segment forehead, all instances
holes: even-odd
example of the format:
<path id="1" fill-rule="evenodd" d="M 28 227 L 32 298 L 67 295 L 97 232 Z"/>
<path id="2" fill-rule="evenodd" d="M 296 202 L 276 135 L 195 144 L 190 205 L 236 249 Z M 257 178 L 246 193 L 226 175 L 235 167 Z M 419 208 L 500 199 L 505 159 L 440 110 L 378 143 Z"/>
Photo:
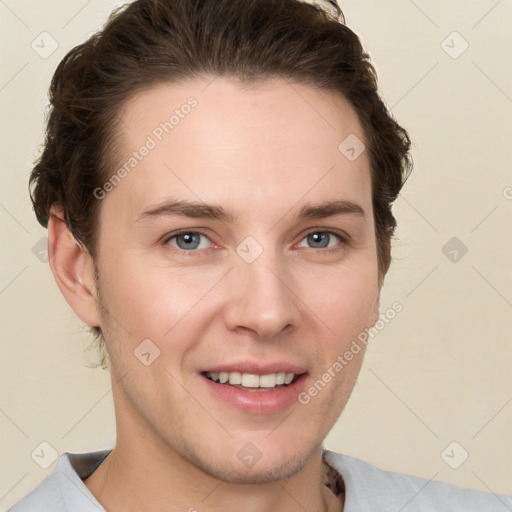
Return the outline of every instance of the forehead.
<path id="1" fill-rule="evenodd" d="M 356 112 L 347 100 L 339 95 L 303 84 L 291 83 L 281 79 L 269 81 L 253 86 L 236 82 L 230 79 L 218 77 L 207 80 L 199 80 L 176 84 L 163 84 L 138 93 L 125 103 L 119 115 L 118 134 L 118 160 L 116 170 L 125 167 L 124 177 L 109 195 L 109 201 L 124 199 L 120 208 L 129 208 L 133 213 L 170 195 L 179 198 L 232 203 L 235 208 L 246 209 L 280 197 L 283 204 L 295 204 L 307 193 L 310 200 L 318 195 L 325 199 L 326 194 L 338 199 L 344 195 L 362 202 L 369 200 L 370 181 L 369 162 L 365 151 L 356 159 L 351 160 L 339 149 L 344 140 L 355 140 L 364 148 L 365 136 Z"/>
<path id="2" fill-rule="evenodd" d="M 289 139 L 304 138 L 319 139 L 331 134 L 326 143 L 336 142 L 344 134 L 354 134 L 364 141 L 365 135 L 355 110 L 347 99 L 340 94 L 301 83 L 295 83 L 282 79 L 270 79 L 252 84 L 224 77 L 214 77 L 177 83 L 162 83 L 134 94 L 123 106 L 120 113 L 119 132 L 128 144 L 135 143 L 141 132 L 160 138 L 159 126 L 168 122 L 172 125 L 172 135 L 176 137 L 186 124 L 196 132 L 194 139 L 198 139 L 200 132 L 207 135 L 200 143 L 217 142 L 215 134 L 222 138 L 235 135 L 235 141 L 245 137 L 238 128 L 258 130 L 256 142 L 265 143 L 269 139 L 276 143 L 282 143 Z M 278 140 L 274 139 L 274 132 L 285 128 Z M 171 134 L 164 128 L 164 134 Z M 265 132 L 270 132 L 266 140 Z M 293 125 L 292 121 L 301 122 Z"/>

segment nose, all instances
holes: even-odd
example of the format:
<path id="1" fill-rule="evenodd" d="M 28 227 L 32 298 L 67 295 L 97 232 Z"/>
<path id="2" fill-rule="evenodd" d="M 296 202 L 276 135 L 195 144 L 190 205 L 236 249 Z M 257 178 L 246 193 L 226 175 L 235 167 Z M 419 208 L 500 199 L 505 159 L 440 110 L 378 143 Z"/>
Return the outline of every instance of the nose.
<path id="1" fill-rule="evenodd" d="M 261 339 L 274 337 L 286 329 L 296 328 L 299 324 L 301 315 L 298 306 L 300 300 L 294 292 L 291 273 L 285 262 L 279 262 L 277 257 L 269 256 L 270 251 L 266 251 L 254 262 L 248 263 L 240 259 L 236 264 L 236 268 L 230 273 L 230 280 L 228 284 L 229 299 L 225 305 L 225 320 L 227 328 L 233 331 L 249 330 Z"/>

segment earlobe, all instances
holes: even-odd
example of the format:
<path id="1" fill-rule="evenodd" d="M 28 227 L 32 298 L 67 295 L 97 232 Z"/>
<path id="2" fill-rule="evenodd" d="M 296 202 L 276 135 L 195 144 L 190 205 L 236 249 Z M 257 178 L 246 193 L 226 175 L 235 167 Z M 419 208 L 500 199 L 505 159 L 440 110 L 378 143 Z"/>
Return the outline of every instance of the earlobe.
<path id="1" fill-rule="evenodd" d="M 93 263 L 91 256 L 75 239 L 68 227 L 64 216 L 64 212 L 52 207 L 48 224 L 48 235 L 49 243 L 48 252 L 50 266 L 57 284 L 69 305 L 81 320 L 90 326 L 100 326 L 100 319 Z"/>

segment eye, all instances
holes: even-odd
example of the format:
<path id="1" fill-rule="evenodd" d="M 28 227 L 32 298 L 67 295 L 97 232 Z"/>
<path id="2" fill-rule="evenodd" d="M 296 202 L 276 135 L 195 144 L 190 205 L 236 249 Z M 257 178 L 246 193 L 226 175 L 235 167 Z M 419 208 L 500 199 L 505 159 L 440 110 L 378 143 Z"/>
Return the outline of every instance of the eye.
<path id="1" fill-rule="evenodd" d="M 166 238 L 163 243 L 165 245 L 170 245 L 175 248 L 179 254 L 188 255 L 199 254 L 204 250 L 209 248 L 212 244 L 211 240 L 203 233 L 196 231 L 185 230 L 173 233 Z M 305 247 L 323 252 L 340 249 L 341 242 L 347 242 L 344 236 L 333 231 L 325 231 L 318 230 L 310 232 L 304 237 L 299 246 L 304 248 L 303 241 L 309 244 Z"/>
<path id="2" fill-rule="evenodd" d="M 336 238 L 337 239 L 342 242 L 346 240 L 341 235 L 331 231 L 312 231 L 303 238 L 306 242 L 311 244 L 309 248 L 316 249 L 327 249 L 334 248 L 339 244 L 333 243 L 335 244 L 329 245 L 332 241 L 336 242 Z M 301 243 L 299 246 L 304 247 Z"/>
<path id="3" fill-rule="evenodd" d="M 207 236 L 202 233 L 194 231 L 183 231 L 181 232 L 175 233 L 165 239 L 164 244 L 168 244 L 178 249 L 182 254 L 186 252 L 195 252 L 196 249 L 207 249 L 211 242 Z"/>

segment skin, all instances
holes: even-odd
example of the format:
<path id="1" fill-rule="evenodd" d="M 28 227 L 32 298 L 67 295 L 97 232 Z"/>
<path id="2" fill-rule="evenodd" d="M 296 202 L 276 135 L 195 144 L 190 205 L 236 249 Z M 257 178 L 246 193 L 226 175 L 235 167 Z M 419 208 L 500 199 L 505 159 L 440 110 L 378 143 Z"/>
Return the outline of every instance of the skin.
<path id="1" fill-rule="evenodd" d="M 366 152 L 351 163 L 337 148 L 350 133 L 366 140 L 355 111 L 343 97 L 302 84 L 290 84 L 281 79 L 250 87 L 219 77 L 178 84 L 163 84 L 132 96 L 119 114 L 120 164 L 174 111 L 194 95 L 199 104 L 102 200 L 98 257 L 96 263 L 73 239 L 59 211 L 53 209 L 49 227 L 51 271 L 68 302 L 84 323 L 102 327 L 110 358 L 117 431 L 116 447 L 85 483 L 107 511 L 227 511 L 243 509 L 248 512 L 342 510 L 343 496 L 337 497 L 321 483 L 321 444 L 347 403 L 361 366 L 364 349 L 306 405 L 297 402 L 272 414 L 245 413 L 213 397 L 199 372 L 211 365 L 246 359 L 266 362 L 278 360 L 294 362 L 308 370 L 308 388 L 319 379 L 362 331 L 378 320 L 379 283 L 369 161 Z M 170 198 L 221 205 L 235 214 L 231 221 L 173 215 L 136 221 L 142 212 Z M 299 220 L 296 215 L 302 205 L 342 199 L 358 204 L 365 212 Z M 264 250 L 256 260 L 248 264 L 235 250 L 247 236 L 253 237 Z M 132 352 L 147 338 L 160 349 L 160 356 L 146 367 Z M 250 441 L 261 453 L 261 458 L 251 469 L 240 462 L 236 453 Z M 166 240 L 183 228 L 205 235 L 189 250 L 182 237 Z M 326 249 L 307 234 L 327 232 Z M 344 242 L 335 231 L 349 236 Z M 94 279 L 94 263 L 100 277 Z"/>

